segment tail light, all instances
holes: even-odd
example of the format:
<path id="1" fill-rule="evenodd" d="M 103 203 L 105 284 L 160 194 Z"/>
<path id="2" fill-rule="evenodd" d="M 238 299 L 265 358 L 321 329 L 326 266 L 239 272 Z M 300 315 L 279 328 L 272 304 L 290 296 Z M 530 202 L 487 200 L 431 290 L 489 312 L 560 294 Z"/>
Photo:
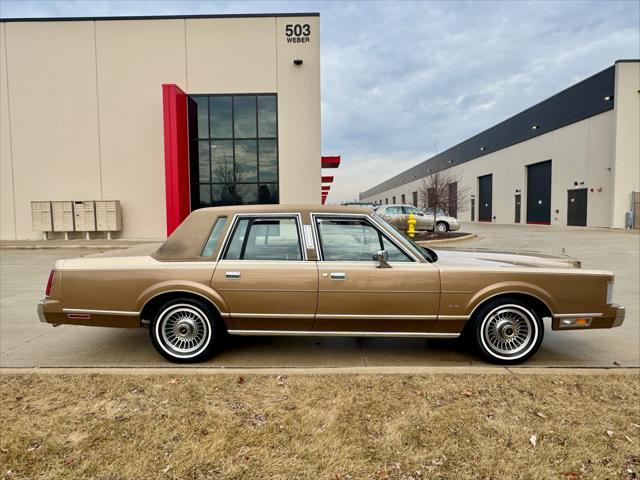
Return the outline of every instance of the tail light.
<path id="1" fill-rule="evenodd" d="M 45 294 L 46 297 L 49 297 L 53 282 L 55 274 L 55 270 L 51 270 L 49 275 L 46 287 Z"/>

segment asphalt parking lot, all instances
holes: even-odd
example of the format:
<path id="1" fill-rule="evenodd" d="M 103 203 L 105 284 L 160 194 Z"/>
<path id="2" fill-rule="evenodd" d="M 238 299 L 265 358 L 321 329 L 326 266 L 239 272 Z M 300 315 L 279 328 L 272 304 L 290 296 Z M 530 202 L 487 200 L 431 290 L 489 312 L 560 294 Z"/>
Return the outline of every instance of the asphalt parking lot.
<path id="1" fill-rule="evenodd" d="M 465 224 L 463 230 L 476 233 L 479 238 L 456 245 L 505 249 L 533 250 L 558 254 L 564 249 L 567 254 L 582 260 L 584 268 L 611 269 L 616 275 L 614 301 L 627 307 L 627 317 L 622 327 L 609 330 L 578 332 L 555 332 L 547 328 L 541 349 L 524 367 L 640 367 L 640 236 L 636 232 L 564 227 L 516 226 Z M 17 250 L 0 249 L 0 367 L 174 367 L 155 352 L 149 340 L 147 329 L 132 330 L 70 326 L 53 327 L 39 322 L 35 311 L 37 302 L 42 296 L 48 272 L 55 259 L 73 257 L 95 252 L 83 249 Z M 409 339 L 233 337 L 224 352 L 202 366 L 215 367 L 386 367 L 487 366 L 483 362 L 466 352 L 457 341 Z"/>

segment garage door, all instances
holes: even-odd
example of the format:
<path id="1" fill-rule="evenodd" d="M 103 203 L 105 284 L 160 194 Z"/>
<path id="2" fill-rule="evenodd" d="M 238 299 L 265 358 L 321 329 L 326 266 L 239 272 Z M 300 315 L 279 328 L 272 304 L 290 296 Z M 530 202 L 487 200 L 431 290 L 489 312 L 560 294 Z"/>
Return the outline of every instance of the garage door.
<path id="1" fill-rule="evenodd" d="M 527 223 L 534 224 L 550 224 L 551 206 L 551 160 L 527 166 Z"/>

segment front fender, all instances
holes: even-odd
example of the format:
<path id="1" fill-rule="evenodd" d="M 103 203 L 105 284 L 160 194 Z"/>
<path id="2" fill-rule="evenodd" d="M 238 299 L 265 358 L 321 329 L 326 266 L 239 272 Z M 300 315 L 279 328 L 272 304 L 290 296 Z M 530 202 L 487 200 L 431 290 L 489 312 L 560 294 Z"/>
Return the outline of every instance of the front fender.
<path id="1" fill-rule="evenodd" d="M 523 294 L 532 296 L 543 302 L 552 313 L 557 311 L 556 305 L 550 293 L 546 290 L 537 285 L 526 282 L 518 281 L 508 281 L 489 285 L 483 288 L 477 292 L 470 298 L 465 310 L 468 312 L 469 316 L 473 315 L 478 306 L 484 302 L 496 296 L 508 294 Z"/>

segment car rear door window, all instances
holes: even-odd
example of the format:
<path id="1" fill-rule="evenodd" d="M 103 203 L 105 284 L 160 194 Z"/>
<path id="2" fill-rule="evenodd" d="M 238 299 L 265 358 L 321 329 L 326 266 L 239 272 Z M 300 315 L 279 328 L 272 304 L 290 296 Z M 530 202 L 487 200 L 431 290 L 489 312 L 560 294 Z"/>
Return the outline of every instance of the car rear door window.
<path id="1" fill-rule="evenodd" d="M 211 257 L 213 254 L 218 243 L 221 234 L 226 224 L 227 218 L 225 217 L 218 217 L 213 227 L 209 237 L 202 252 L 201 257 Z"/>
<path id="2" fill-rule="evenodd" d="M 238 221 L 230 240 L 223 259 L 232 260 L 274 260 L 297 261 L 302 260 L 302 251 L 300 245 L 300 237 L 296 218 L 243 218 Z"/>
<path id="3" fill-rule="evenodd" d="M 402 207 L 396 206 L 392 207 L 387 207 L 386 210 L 386 214 L 391 215 L 401 215 L 402 213 Z"/>
<path id="4" fill-rule="evenodd" d="M 322 250 L 323 260 L 328 261 L 373 261 L 378 251 L 384 249 L 388 252 L 390 261 L 399 262 L 409 262 L 413 260 L 397 247 L 366 220 L 358 219 L 319 218 L 317 222 L 320 241 Z"/>

